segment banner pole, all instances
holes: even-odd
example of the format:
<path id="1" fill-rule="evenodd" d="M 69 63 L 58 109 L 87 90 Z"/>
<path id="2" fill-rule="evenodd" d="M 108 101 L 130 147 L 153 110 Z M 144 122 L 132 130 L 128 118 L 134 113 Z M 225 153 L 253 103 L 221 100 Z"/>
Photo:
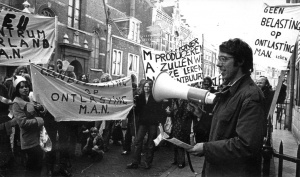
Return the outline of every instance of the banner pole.
<path id="1" fill-rule="evenodd" d="M 136 125 L 135 112 L 134 106 L 132 107 L 133 111 L 133 117 L 134 125 L 135 137 L 137 136 L 136 129 Z"/>
<path id="2" fill-rule="evenodd" d="M 147 79 L 146 76 L 146 72 L 144 66 L 144 59 L 142 49 L 142 47 L 138 48 L 141 49 L 139 51 L 141 55 L 141 59 L 143 68 L 143 72 L 144 70 L 143 75 L 144 75 L 143 78 Z"/>
<path id="3" fill-rule="evenodd" d="M 58 22 L 58 16 L 55 16 L 55 47 L 54 62 L 54 70 L 56 73 L 57 69 L 57 65 L 56 62 L 57 64 L 58 52 L 58 37 L 57 28 L 58 24 L 57 26 Z"/>

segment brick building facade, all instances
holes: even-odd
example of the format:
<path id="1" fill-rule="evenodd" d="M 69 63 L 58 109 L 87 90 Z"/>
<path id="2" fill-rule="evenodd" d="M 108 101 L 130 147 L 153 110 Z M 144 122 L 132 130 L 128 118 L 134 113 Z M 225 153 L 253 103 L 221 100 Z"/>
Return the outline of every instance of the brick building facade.
<path id="1" fill-rule="evenodd" d="M 194 39 L 193 33 L 180 12 L 179 0 L 175 1 L 174 6 L 163 7 L 161 1 L 157 0 L 129 0 L 125 1 L 117 0 L 91 0 L 87 1 L 77 0 L 28 0 L 30 7 L 29 9 L 32 13 L 47 16 L 57 16 L 58 20 L 58 39 L 57 48 L 54 52 L 49 63 L 53 64 L 56 58 L 69 61 L 74 67 L 75 74 L 79 76 L 82 74 L 90 74 L 90 81 L 104 72 L 110 73 L 114 79 L 118 78 L 123 75 L 127 76 L 131 75 L 136 83 L 144 77 L 143 64 L 142 65 L 141 47 L 151 48 L 162 51 L 169 51 L 174 50 L 180 46 L 185 44 Z M 4 4 L 20 10 L 24 8 L 22 4 L 24 0 L 5 0 Z M 7 75 L 12 74 L 13 69 L 6 69 Z"/>

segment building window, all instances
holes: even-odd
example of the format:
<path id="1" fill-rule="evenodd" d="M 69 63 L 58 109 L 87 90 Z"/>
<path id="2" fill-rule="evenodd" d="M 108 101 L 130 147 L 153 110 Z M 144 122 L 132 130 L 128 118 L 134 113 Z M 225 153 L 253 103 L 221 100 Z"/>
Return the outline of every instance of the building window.
<path id="1" fill-rule="evenodd" d="M 91 52 L 91 67 L 92 65 L 95 69 L 99 69 L 99 55 L 100 45 L 100 41 L 98 35 L 95 33 L 94 33 L 92 41 L 93 52 Z"/>
<path id="2" fill-rule="evenodd" d="M 79 0 L 69 0 L 68 13 L 68 26 L 78 29 L 79 29 L 80 21 L 81 4 L 81 1 Z"/>
<path id="3" fill-rule="evenodd" d="M 123 55 L 123 51 L 113 49 L 115 50 L 113 50 L 112 63 L 112 75 L 116 75 L 118 76 L 122 74 L 122 63 Z"/>
<path id="4" fill-rule="evenodd" d="M 129 53 L 128 58 L 128 70 L 132 72 L 138 73 L 139 61 L 139 57 L 140 56 L 136 55 Z"/>

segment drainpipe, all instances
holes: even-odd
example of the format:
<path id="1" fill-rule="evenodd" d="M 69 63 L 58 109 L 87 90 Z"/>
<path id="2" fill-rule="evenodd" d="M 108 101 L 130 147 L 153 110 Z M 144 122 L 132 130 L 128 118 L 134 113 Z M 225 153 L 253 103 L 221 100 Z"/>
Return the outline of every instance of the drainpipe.
<path id="1" fill-rule="evenodd" d="M 106 43 L 105 56 L 105 60 L 106 60 L 104 72 L 108 72 L 109 71 L 108 56 L 108 49 L 109 43 L 108 45 L 109 41 L 108 43 L 109 37 L 109 26 L 108 28 L 109 22 L 109 15 L 107 11 L 106 2 L 106 0 L 103 0 L 104 12 L 105 12 L 106 22 Z"/>
<path id="2" fill-rule="evenodd" d="M 294 92 L 295 76 L 295 59 L 297 55 L 297 50 L 296 50 L 298 47 L 298 42 L 296 42 L 295 47 L 293 53 L 293 54 L 290 59 L 290 72 L 291 80 L 290 84 L 291 82 L 290 93 L 290 100 L 289 113 L 288 130 L 291 131 L 292 129 L 292 122 L 293 114 L 292 116 L 293 111 L 294 101 Z"/>
<path id="3" fill-rule="evenodd" d="M 203 75 L 205 74 L 204 71 L 204 34 L 202 34 L 202 56 L 201 54 L 202 62 L 201 64 L 203 77 L 202 80 L 205 76 Z"/>
<path id="4" fill-rule="evenodd" d="M 131 0 L 130 3 L 130 15 L 131 17 L 135 17 L 135 0 Z"/>

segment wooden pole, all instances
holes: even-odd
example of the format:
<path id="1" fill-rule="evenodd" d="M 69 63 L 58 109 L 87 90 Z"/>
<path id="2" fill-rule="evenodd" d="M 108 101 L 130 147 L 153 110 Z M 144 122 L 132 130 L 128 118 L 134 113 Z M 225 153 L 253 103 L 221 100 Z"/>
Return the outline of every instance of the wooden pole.
<path id="1" fill-rule="evenodd" d="M 106 21 L 106 41 L 105 56 L 105 60 L 106 60 L 104 72 L 108 72 L 109 70 L 109 64 L 106 62 L 110 62 L 108 60 L 108 51 L 109 53 L 108 49 L 109 43 L 108 44 L 109 38 L 109 15 L 107 11 L 107 8 L 105 0 L 103 0 L 103 4 L 105 13 Z"/>
<path id="2" fill-rule="evenodd" d="M 202 52 L 201 57 L 202 61 L 201 59 L 202 63 L 201 64 L 202 69 L 202 73 L 203 77 L 202 80 L 205 76 L 204 75 L 204 34 L 202 34 Z"/>
<path id="3" fill-rule="evenodd" d="M 295 65 L 296 57 L 298 56 L 297 53 L 298 50 L 295 49 L 298 49 L 298 42 L 296 42 L 294 50 L 292 55 L 290 59 L 290 74 L 291 78 L 290 87 L 290 92 L 289 96 L 290 96 L 289 110 L 289 114 L 287 126 L 288 126 L 288 130 L 291 131 L 292 127 L 293 110 L 294 100 L 294 92 L 295 76 Z"/>
<path id="4" fill-rule="evenodd" d="M 59 17 L 55 16 L 55 48 L 54 63 L 54 71 L 57 72 L 57 66 L 56 62 L 57 64 L 58 52 L 58 37 L 57 28 L 58 24 L 57 26 L 58 22 L 58 18 Z"/>

